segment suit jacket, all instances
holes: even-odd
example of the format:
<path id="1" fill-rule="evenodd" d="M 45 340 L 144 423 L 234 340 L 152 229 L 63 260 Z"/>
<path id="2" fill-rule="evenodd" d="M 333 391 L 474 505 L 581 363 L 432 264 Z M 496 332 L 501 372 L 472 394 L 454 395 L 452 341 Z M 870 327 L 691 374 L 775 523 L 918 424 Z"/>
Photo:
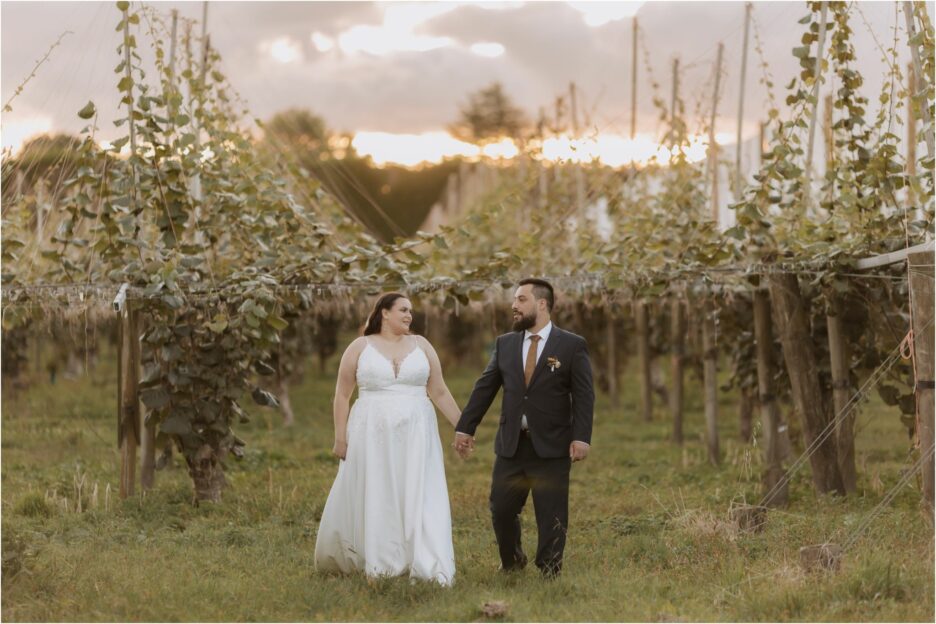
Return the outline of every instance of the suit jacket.
<path id="1" fill-rule="evenodd" d="M 473 435 L 501 387 L 504 388 L 500 420 L 495 442 L 495 452 L 501 457 L 512 457 L 516 452 L 520 434 L 522 414 L 526 414 L 531 437 L 537 455 L 544 458 L 568 457 L 570 444 L 573 440 L 591 443 L 594 397 L 591 367 L 586 342 L 582 337 L 563 330 L 554 325 L 535 368 L 529 387 L 525 385 L 522 351 L 524 332 L 513 332 L 498 337 L 489 363 L 476 383 L 455 431 Z M 552 368 L 548 365 L 549 358 L 555 358 L 559 365 Z"/>

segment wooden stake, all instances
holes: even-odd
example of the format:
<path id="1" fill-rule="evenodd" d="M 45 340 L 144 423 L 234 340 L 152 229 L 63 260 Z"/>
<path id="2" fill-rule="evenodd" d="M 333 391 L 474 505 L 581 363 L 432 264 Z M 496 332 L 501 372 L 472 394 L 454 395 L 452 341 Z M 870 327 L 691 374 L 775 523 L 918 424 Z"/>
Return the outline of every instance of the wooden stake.
<path id="1" fill-rule="evenodd" d="M 175 69 L 177 41 L 178 19 L 178 11 L 174 8 L 171 14 L 172 20 L 171 31 L 170 52 L 169 56 L 168 69 L 170 85 L 170 91 L 175 93 L 176 87 L 175 78 L 176 74 Z M 170 113 L 175 116 L 176 110 L 175 105 L 170 107 Z M 174 126 L 174 122 L 171 118 L 169 126 Z"/>
<path id="2" fill-rule="evenodd" d="M 139 373 L 140 360 L 139 313 L 128 305 L 126 311 L 122 312 L 120 318 L 119 377 L 119 390 L 118 439 L 121 459 L 119 492 L 122 499 L 133 495 L 135 486 L 136 453 L 140 440 Z"/>
<path id="3" fill-rule="evenodd" d="M 748 51 L 749 32 L 752 8 L 752 4 L 748 1 L 745 5 L 745 17 L 740 77 L 738 113 L 736 137 L 735 180 L 735 191 L 734 195 L 736 200 L 740 200 L 743 187 L 743 182 L 741 170 L 742 150 L 742 134 L 744 103 L 745 87 Z"/>
<path id="4" fill-rule="evenodd" d="M 632 31 L 632 41 L 631 102 L 630 137 L 633 141 L 636 133 L 637 101 L 637 87 L 638 57 L 638 20 L 636 16 L 633 18 Z"/>
<path id="5" fill-rule="evenodd" d="M 153 488 L 155 484 L 156 446 L 156 430 L 155 423 L 151 422 L 148 424 L 145 423 L 145 409 L 141 409 L 141 430 L 142 434 L 141 447 L 141 465 L 140 482 L 143 490 L 149 490 Z"/>
<path id="6" fill-rule="evenodd" d="M 135 122 L 133 118 L 133 89 L 132 76 L 131 53 L 130 48 L 127 44 L 130 38 L 129 29 L 129 17 L 127 9 L 123 10 L 124 36 L 124 54 L 125 76 L 130 84 L 127 94 L 127 99 L 129 140 L 131 153 L 131 159 L 134 159 L 136 155 L 136 143 Z M 135 204 L 136 192 L 138 185 L 138 177 L 135 162 L 131 160 L 131 166 L 133 182 L 133 190 L 131 194 L 132 207 L 135 211 Z"/>
<path id="7" fill-rule="evenodd" d="M 913 311 L 913 352 L 915 372 L 915 387 L 918 427 L 921 453 L 926 453 L 934 441 L 934 253 L 919 253 L 909 255 L 911 303 Z M 934 460 L 932 456 L 922 467 L 923 498 L 932 513 L 934 507 Z"/>
<path id="8" fill-rule="evenodd" d="M 542 210 L 546 209 L 548 201 L 548 173 L 545 165 L 541 163 L 538 166 L 538 198 L 537 206 Z"/>
<path id="9" fill-rule="evenodd" d="M 770 312 L 770 302 L 767 292 L 761 288 L 754 291 L 754 317 L 759 401 L 762 427 L 762 446 L 764 450 L 764 466 L 763 485 L 765 496 L 773 491 L 762 503 L 769 507 L 787 506 L 788 501 L 788 485 L 777 486 L 785 474 L 782 465 L 782 448 L 780 442 L 780 414 L 773 388 L 773 341 Z"/>
<path id="10" fill-rule="evenodd" d="M 758 162 L 759 165 L 763 165 L 765 160 L 764 156 L 766 152 L 767 142 L 767 129 L 768 125 L 767 122 L 760 122 L 759 127 L 759 139 Z"/>
<path id="11" fill-rule="evenodd" d="M 670 124 L 672 128 L 676 117 L 676 104 L 678 99 L 679 79 L 679 57 L 673 59 L 672 80 L 672 91 L 670 113 Z"/>
<path id="12" fill-rule="evenodd" d="M 835 154 L 833 110 L 833 98 L 832 94 L 828 94 L 824 97 L 823 124 L 823 129 L 826 159 L 826 170 L 828 171 L 834 167 L 835 159 Z"/>
<path id="13" fill-rule="evenodd" d="M 642 300 L 637 302 L 635 311 L 638 355 L 640 365 L 641 405 L 644 422 L 651 422 L 653 410 L 652 401 L 652 387 L 647 307 L 647 303 Z"/>
<path id="14" fill-rule="evenodd" d="M 812 108 L 810 119 L 805 169 L 805 178 L 804 191 L 807 202 L 811 202 L 811 183 L 815 130 L 817 123 L 818 104 L 821 73 L 821 67 L 827 24 L 828 2 L 823 0 L 822 4 L 816 60 L 814 71 L 814 82 L 812 94 Z"/>
<path id="15" fill-rule="evenodd" d="M 928 78 L 923 71 L 921 65 L 918 45 L 911 45 L 911 52 L 914 69 L 913 94 L 917 94 L 924 90 L 924 83 Z M 916 25 L 913 15 L 913 3 L 904 0 L 902 4 L 906 20 L 909 41 L 914 39 L 917 33 Z M 929 104 L 925 101 L 920 107 L 921 117 L 925 128 L 931 129 L 932 120 L 930 116 Z M 934 158 L 934 141 L 933 132 L 929 131 L 925 133 L 928 155 L 930 159 Z"/>
<path id="16" fill-rule="evenodd" d="M 915 72 L 913 63 L 908 63 L 907 108 L 907 145 L 906 168 L 908 177 L 915 177 L 917 172 L 916 163 L 917 157 L 916 150 L 918 141 L 916 112 L 914 108 L 914 96 L 916 84 Z M 912 209 L 916 205 L 916 198 L 912 183 L 908 183 L 907 188 L 907 195 L 908 203 Z"/>
<path id="17" fill-rule="evenodd" d="M 717 52 L 715 71 L 715 76 L 711 114 L 709 128 L 709 163 L 711 179 L 711 185 L 712 219 L 717 225 L 719 222 L 718 174 L 718 147 L 715 136 L 715 126 L 720 82 L 722 70 L 722 62 L 724 47 L 723 43 L 719 42 Z"/>
<path id="18" fill-rule="evenodd" d="M 851 494 L 857 492 L 857 479 L 855 461 L 854 430 L 854 412 L 845 417 L 841 417 L 848 403 L 851 393 L 851 385 L 849 381 L 849 354 L 847 341 L 844 334 L 841 315 L 841 303 L 833 301 L 834 313 L 826 316 L 833 386 L 834 413 L 837 419 L 835 429 L 838 465 L 842 475 L 843 484 L 847 493 Z"/>
<path id="19" fill-rule="evenodd" d="M 613 316 L 609 308 L 606 326 L 606 336 L 608 352 L 607 369 L 608 373 L 610 401 L 612 409 L 617 410 L 619 407 L 618 374 L 616 344 L 616 337 L 615 324 Z"/>
<path id="20" fill-rule="evenodd" d="M 681 445 L 683 441 L 683 383 L 684 379 L 683 368 L 685 353 L 685 338 L 686 328 L 684 308 L 680 299 L 674 298 L 671 302 L 671 330 L 670 334 L 671 348 L 671 377 L 672 389 L 669 396 L 670 409 L 673 420 L 673 441 Z"/>
<path id="21" fill-rule="evenodd" d="M 575 198 L 580 227 L 584 226 L 586 200 L 585 193 L 584 173 L 582 169 L 582 164 L 579 162 L 574 165 L 575 169 Z M 575 82 L 571 82 L 569 86 L 570 94 L 570 111 L 573 129 L 574 141 L 580 140 L 577 106 L 577 95 Z"/>
<path id="22" fill-rule="evenodd" d="M 752 425 L 754 405 L 752 388 L 741 388 L 740 392 L 739 411 L 739 440 L 744 443 L 749 443 L 752 438 Z"/>
<path id="23" fill-rule="evenodd" d="M 719 442 L 717 426 L 717 393 L 718 389 L 717 374 L 717 358 L 715 309 L 711 300 L 707 299 L 703 308 L 704 315 L 702 328 L 703 332 L 704 396 L 706 431 L 706 443 L 708 459 L 710 463 L 716 466 L 720 464 Z"/>
<path id="24" fill-rule="evenodd" d="M 768 281 L 774 317 L 781 337 L 784 358 L 791 386 L 795 408 L 802 418 L 804 445 L 808 449 L 829 424 L 831 416 L 827 401 L 819 382 L 820 374 L 810 332 L 807 305 L 802 296 L 796 274 L 787 273 L 770 274 Z M 835 439 L 829 435 L 810 456 L 813 481 L 817 491 L 822 494 L 833 492 L 844 495 L 845 491 L 838 465 Z"/>

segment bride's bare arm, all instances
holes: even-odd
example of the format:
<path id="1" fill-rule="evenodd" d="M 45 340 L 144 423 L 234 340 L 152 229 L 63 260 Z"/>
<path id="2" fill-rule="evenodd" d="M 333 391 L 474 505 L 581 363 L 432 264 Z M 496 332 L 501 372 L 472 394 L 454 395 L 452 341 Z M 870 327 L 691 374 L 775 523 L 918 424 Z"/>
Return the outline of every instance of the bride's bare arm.
<path id="1" fill-rule="evenodd" d="M 440 361 L 436 352 L 430 342 L 421 336 L 417 336 L 419 346 L 426 352 L 430 365 L 430 374 L 427 384 L 427 391 L 429 396 L 453 427 L 457 425 L 461 412 L 455 401 L 444 380 Z"/>
<path id="2" fill-rule="evenodd" d="M 364 337 L 359 337 L 348 346 L 341 358 L 337 379 L 333 410 L 335 429 L 335 443 L 332 451 L 338 458 L 345 459 L 347 451 L 347 426 L 350 407 L 350 399 L 356 384 L 356 369 L 359 356 L 366 345 Z"/>

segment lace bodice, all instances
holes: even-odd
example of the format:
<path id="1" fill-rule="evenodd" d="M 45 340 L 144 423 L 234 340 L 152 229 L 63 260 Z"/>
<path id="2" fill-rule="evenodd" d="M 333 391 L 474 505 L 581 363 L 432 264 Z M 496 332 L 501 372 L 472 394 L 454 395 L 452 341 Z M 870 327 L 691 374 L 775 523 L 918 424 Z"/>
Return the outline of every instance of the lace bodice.
<path id="1" fill-rule="evenodd" d="M 398 371 L 394 370 L 393 362 L 368 341 L 357 362 L 356 378 L 359 389 L 363 391 L 394 390 L 410 394 L 420 391 L 424 394 L 430 371 L 428 359 L 422 349 L 416 346 L 400 361 Z"/>

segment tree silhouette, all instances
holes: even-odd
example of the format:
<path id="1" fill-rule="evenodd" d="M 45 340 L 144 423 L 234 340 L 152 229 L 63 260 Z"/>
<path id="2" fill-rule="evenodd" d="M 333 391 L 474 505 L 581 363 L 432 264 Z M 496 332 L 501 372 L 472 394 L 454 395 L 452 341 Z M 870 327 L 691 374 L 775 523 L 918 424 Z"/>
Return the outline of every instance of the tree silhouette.
<path id="1" fill-rule="evenodd" d="M 477 142 L 504 137 L 520 138 L 528 124 L 526 115 L 520 107 L 515 106 L 499 81 L 489 86 L 469 95 L 467 104 L 460 109 L 460 120 L 449 127 L 450 132 L 459 139 L 472 142 Z"/>

